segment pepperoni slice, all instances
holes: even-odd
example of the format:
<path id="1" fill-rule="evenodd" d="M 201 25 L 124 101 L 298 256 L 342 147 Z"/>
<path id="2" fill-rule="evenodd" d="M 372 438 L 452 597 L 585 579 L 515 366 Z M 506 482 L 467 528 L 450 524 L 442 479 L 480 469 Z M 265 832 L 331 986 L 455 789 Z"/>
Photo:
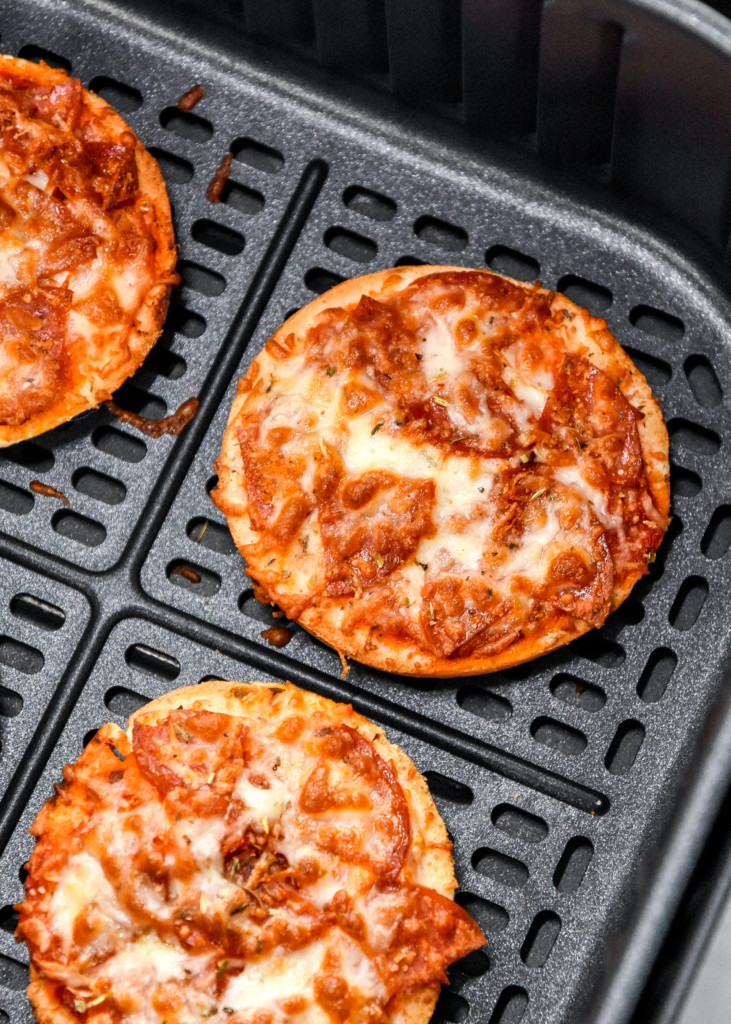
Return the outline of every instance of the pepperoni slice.
<path id="1" fill-rule="evenodd" d="M 218 713 L 205 711 L 180 710 L 172 712 L 161 724 L 150 725 L 135 721 L 133 732 L 133 750 L 142 773 L 164 797 L 176 790 L 182 790 L 178 797 L 183 807 L 188 807 L 188 813 L 204 816 L 224 813 L 236 781 L 244 768 L 247 728 L 241 719 Z"/>
<path id="2" fill-rule="evenodd" d="M 306 780 L 299 797 L 300 823 L 305 835 L 311 835 L 320 847 L 347 861 L 372 869 L 376 877 L 385 882 L 395 879 L 403 865 L 410 841 L 410 821 L 404 794 L 392 768 L 360 733 L 345 724 L 332 728 L 324 728 L 316 735 L 320 756 L 317 764 Z"/>

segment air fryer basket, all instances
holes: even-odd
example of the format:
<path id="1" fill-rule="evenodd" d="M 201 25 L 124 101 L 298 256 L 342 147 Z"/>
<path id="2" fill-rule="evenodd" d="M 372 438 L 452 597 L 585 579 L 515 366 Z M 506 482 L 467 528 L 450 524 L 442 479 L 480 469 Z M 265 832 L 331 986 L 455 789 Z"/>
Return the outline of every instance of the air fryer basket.
<path id="1" fill-rule="evenodd" d="M 118 394 L 119 405 L 159 418 L 197 394 L 200 411 L 181 437 L 147 438 L 100 409 L 35 440 L 0 451 L 0 738 L 0 1011 L 14 1024 L 28 1023 L 26 952 L 12 937 L 32 819 L 66 764 L 105 720 L 122 723 L 133 708 L 168 689 L 212 677 L 287 679 L 352 705 L 384 725 L 425 774 L 454 841 L 460 900 L 484 926 L 489 945 L 453 967 L 435 1019 L 486 1024 L 617 1024 L 628 1019 L 730 778 L 731 716 L 725 706 L 731 630 L 726 608 L 731 540 L 731 305 L 724 266 L 730 214 L 731 26 L 693 0 L 554 0 L 544 5 L 524 0 L 350 0 L 348 25 L 334 0 L 232 0 L 212 13 L 193 1 L 154 4 L 13 0 L 0 10 L 2 50 L 66 66 L 119 109 L 161 163 L 173 202 L 182 274 L 164 335 L 137 375 Z M 285 316 L 343 277 L 414 261 L 486 266 L 557 289 L 604 317 L 659 396 L 671 435 L 673 522 L 649 574 L 601 630 L 522 668 L 478 678 L 420 682 L 352 666 L 344 681 L 338 656 L 295 626 L 289 646 L 275 651 L 260 634 L 278 621 L 255 598 L 222 518 L 208 497 L 236 379 Z M 206 186 L 226 151 L 236 158 L 222 204 L 206 201 Z M 207 95 L 190 114 L 177 110 L 176 98 L 200 81 Z M 28 488 L 36 479 L 65 493 L 69 508 Z"/>

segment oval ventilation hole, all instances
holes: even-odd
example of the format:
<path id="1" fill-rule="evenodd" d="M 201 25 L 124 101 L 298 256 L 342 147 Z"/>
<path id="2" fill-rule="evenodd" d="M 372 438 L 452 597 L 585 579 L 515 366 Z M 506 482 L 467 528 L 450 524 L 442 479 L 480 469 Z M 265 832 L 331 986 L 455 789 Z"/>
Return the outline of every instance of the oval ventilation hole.
<path id="1" fill-rule="evenodd" d="M 484 933 L 493 934 L 504 930 L 509 922 L 509 914 L 503 907 L 474 894 L 461 890 L 455 894 L 455 901 L 466 910 L 477 922 Z"/>
<path id="2" fill-rule="evenodd" d="M 24 59 L 36 62 L 43 61 L 52 67 L 62 69 L 69 75 L 72 70 L 72 65 L 71 61 L 64 57 L 44 48 L 34 45 L 24 45 L 18 52 L 18 56 Z"/>
<path id="3" fill-rule="evenodd" d="M 181 277 L 184 286 L 205 296 L 214 297 L 221 295 L 226 287 L 226 279 L 220 274 L 192 261 L 182 260 L 177 263 L 177 270 Z"/>
<path id="4" fill-rule="evenodd" d="M 485 258 L 486 264 L 490 269 L 522 281 L 531 281 L 536 280 L 540 272 L 540 265 L 538 261 L 518 251 L 502 245 L 496 245 L 487 250 Z"/>
<path id="5" fill-rule="evenodd" d="M 143 460 L 147 451 L 147 446 L 141 439 L 135 438 L 115 428 L 105 426 L 96 429 L 92 435 L 92 442 L 97 449 L 102 452 L 127 463 L 136 463 Z"/>
<path id="6" fill-rule="evenodd" d="M 0 716 L 7 718 L 15 717 L 22 711 L 24 702 L 22 696 L 14 691 L 4 686 L 0 685 Z"/>
<path id="7" fill-rule="evenodd" d="M 209 121 L 193 113 L 181 111 L 178 107 L 167 107 L 161 112 L 159 120 L 164 129 L 184 139 L 197 143 L 205 143 L 210 139 L 213 133 L 213 126 Z"/>
<path id="8" fill-rule="evenodd" d="M 702 481 L 699 475 L 692 471 L 678 465 L 671 463 L 670 472 L 670 480 L 671 490 L 673 497 L 687 498 L 696 496 L 702 490 Z"/>
<path id="9" fill-rule="evenodd" d="M 104 702 L 109 711 L 117 716 L 126 720 L 130 715 L 149 702 L 150 698 L 139 694 L 134 691 L 121 686 L 114 686 L 105 693 Z"/>
<path id="10" fill-rule="evenodd" d="M 618 609 L 614 612 L 608 622 L 616 630 L 639 624 L 644 617 L 645 611 L 644 607 L 641 602 L 634 598 L 630 597 L 622 603 Z"/>
<path id="11" fill-rule="evenodd" d="M 19 917 L 18 913 L 12 905 L 6 905 L 0 909 L 0 928 L 8 934 L 13 935 L 17 926 Z"/>
<path id="12" fill-rule="evenodd" d="M 512 837 L 531 844 L 538 843 L 544 840 L 548 834 L 548 824 L 541 818 L 509 804 L 500 804 L 492 812 L 491 819 L 496 828 Z"/>
<path id="13" fill-rule="evenodd" d="M 237 550 L 230 532 L 227 527 L 204 517 L 195 517 L 188 522 L 186 529 L 187 536 L 195 543 L 199 544 L 203 547 L 220 554 L 233 554 Z"/>
<path id="14" fill-rule="evenodd" d="M 120 481 L 114 478 L 98 472 L 89 468 L 81 468 L 72 475 L 72 484 L 76 490 L 108 505 L 117 505 L 124 501 L 126 494 L 126 486 Z"/>
<path id="15" fill-rule="evenodd" d="M 434 1018 L 435 1024 L 442 1020 L 459 1024 L 466 1019 L 469 1011 L 469 1004 L 467 1000 L 457 993 L 445 987 L 440 993 L 434 1011 Z"/>
<path id="16" fill-rule="evenodd" d="M 245 239 L 240 233 L 208 219 L 198 219 L 191 228 L 191 234 L 194 240 L 225 255 L 233 256 L 241 253 L 245 246 Z"/>
<path id="17" fill-rule="evenodd" d="M 25 674 L 36 674 L 43 669 L 45 661 L 43 654 L 35 648 L 5 635 L 0 637 L 0 663 Z"/>
<path id="18" fill-rule="evenodd" d="M 373 260 L 378 254 L 378 248 L 375 242 L 366 237 L 339 227 L 334 227 L 327 230 L 323 236 L 323 240 L 326 246 L 333 251 L 353 261 L 361 263 L 367 263 Z"/>
<path id="19" fill-rule="evenodd" d="M 655 703 L 662 698 L 677 665 L 678 659 L 676 654 L 670 649 L 663 647 L 653 651 L 644 668 L 637 686 L 638 696 L 647 703 Z"/>
<path id="20" fill-rule="evenodd" d="M 343 191 L 343 203 L 349 209 L 378 222 L 386 222 L 392 220 L 397 210 L 397 205 L 393 200 L 379 193 L 357 186 L 352 186 Z"/>
<path id="21" fill-rule="evenodd" d="M 574 757 L 579 755 L 585 750 L 588 741 L 585 735 L 580 731 L 546 716 L 541 716 L 534 721 L 531 726 L 531 734 L 536 741 L 563 754 Z"/>
<path id="22" fill-rule="evenodd" d="M 394 263 L 394 267 L 409 266 L 421 266 L 426 265 L 426 261 L 410 255 L 405 255 L 398 258 Z"/>
<path id="23" fill-rule="evenodd" d="M 686 579 L 681 586 L 669 612 L 669 621 L 674 628 L 681 631 L 686 631 L 692 628 L 696 622 L 706 601 L 709 589 L 708 584 L 704 578 L 697 576 L 691 576 Z"/>
<path id="24" fill-rule="evenodd" d="M 523 1018 L 529 1003 L 528 993 L 521 986 L 509 986 L 502 991 L 492 1014 L 487 1024 L 518 1024 Z"/>
<path id="25" fill-rule="evenodd" d="M 342 282 L 344 278 L 334 273 L 321 268 L 316 267 L 307 271 L 304 277 L 304 283 L 309 290 L 319 295 Z"/>
<path id="26" fill-rule="evenodd" d="M 606 311 L 612 304 L 613 298 L 610 290 L 578 276 L 572 275 L 566 275 L 560 279 L 557 285 L 557 290 L 567 296 L 570 300 L 587 309 L 594 315 L 599 315 Z"/>
<path id="27" fill-rule="evenodd" d="M 0 457 L 3 461 L 7 461 L 30 469 L 37 473 L 43 473 L 48 471 L 53 467 L 55 460 L 53 453 L 33 442 L 25 441 L 0 450 Z"/>
<path id="28" fill-rule="evenodd" d="M 628 773 L 631 769 L 635 762 L 645 737 L 645 729 L 637 720 L 629 720 L 620 724 L 607 752 L 605 759 L 605 765 L 612 774 L 621 775 Z"/>
<path id="29" fill-rule="evenodd" d="M 242 162 L 255 169 L 270 174 L 278 174 L 284 165 L 284 157 L 279 151 L 249 138 L 241 138 L 234 141 L 231 147 L 231 151 L 235 159 Z"/>
<path id="30" fill-rule="evenodd" d="M 114 401 L 123 409 L 137 414 L 142 417 L 155 420 L 164 418 L 167 413 L 167 404 L 163 399 L 128 381 L 119 388 L 114 397 Z"/>
<path id="31" fill-rule="evenodd" d="M 130 668 L 169 682 L 175 680 L 179 675 L 181 666 L 178 660 L 169 654 L 143 644 L 133 644 L 128 647 L 125 653 L 125 661 Z"/>
<path id="32" fill-rule="evenodd" d="M 99 730 L 98 728 L 92 728 L 86 732 L 82 738 L 82 747 L 86 748 L 88 745 L 94 738 Z"/>
<path id="33" fill-rule="evenodd" d="M 575 893 L 581 885 L 593 856 L 593 844 L 586 838 L 579 835 L 569 840 L 559 861 L 553 876 L 553 884 L 560 893 Z"/>
<path id="34" fill-rule="evenodd" d="M 489 721 L 505 721 L 511 716 L 513 710 L 512 705 L 507 699 L 492 692 L 473 686 L 465 686 L 458 691 L 457 700 L 460 707 L 471 713 Z"/>
<path id="35" fill-rule="evenodd" d="M 678 318 L 665 312 L 646 305 L 638 305 L 631 310 L 629 317 L 631 324 L 639 329 L 664 341 L 676 342 L 682 338 L 684 333 L 684 323 Z"/>
<path id="36" fill-rule="evenodd" d="M 271 605 L 262 603 L 255 598 L 252 590 L 246 590 L 241 595 L 239 599 L 239 608 L 242 613 L 248 617 L 265 624 L 270 627 L 286 625 L 282 618 L 275 618 L 273 614 L 274 609 Z"/>
<path id="37" fill-rule="evenodd" d="M 702 355 L 691 355 L 685 360 L 684 369 L 690 388 L 698 404 L 707 408 L 715 407 L 722 401 L 723 393 L 717 375 L 709 359 Z"/>
<path id="38" fill-rule="evenodd" d="M 450 965 L 450 971 L 459 972 L 470 977 L 480 977 L 486 973 L 490 968 L 490 961 L 487 955 L 480 950 L 476 950 Z"/>
<path id="39" fill-rule="evenodd" d="M 527 967 L 534 969 L 543 967 L 547 961 L 555 944 L 561 929 L 561 919 L 553 911 L 544 910 L 535 916 L 521 949 L 521 958 Z"/>
<path id="40" fill-rule="evenodd" d="M 14 596 L 10 602 L 10 611 L 15 617 L 30 623 L 46 631 L 54 631 L 60 629 L 65 624 L 66 614 L 62 609 L 30 593 L 21 593 Z"/>
<path id="41" fill-rule="evenodd" d="M 206 327 L 206 321 L 204 317 L 197 313 L 188 309 L 178 302 L 174 302 L 171 306 L 166 324 L 167 328 L 188 338 L 198 338 L 204 334 Z"/>
<path id="42" fill-rule="evenodd" d="M 525 884 L 529 877 L 528 867 L 520 861 L 490 848 L 482 848 L 473 853 L 472 864 L 475 870 L 499 883 L 512 888 L 520 888 Z"/>
<path id="43" fill-rule="evenodd" d="M 465 248 L 468 242 L 468 234 L 463 228 L 431 216 L 422 216 L 414 224 L 414 232 L 418 238 L 446 251 L 457 252 Z"/>
<path id="44" fill-rule="evenodd" d="M 550 689 L 554 697 L 564 703 L 592 713 L 599 711 L 606 705 L 606 695 L 601 688 L 569 673 L 559 673 L 551 680 Z"/>
<path id="45" fill-rule="evenodd" d="M 435 771 L 426 771 L 424 775 L 432 795 L 445 801 L 460 805 L 470 805 L 473 801 L 473 791 L 469 786 Z"/>
<path id="46" fill-rule="evenodd" d="M 54 531 L 61 536 L 90 548 L 99 546 L 105 541 L 107 534 L 106 528 L 98 521 L 68 510 L 59 510 L 52 517 L 51 524 Z"/>
<path id="47" fill-rule="evenodd" d="M 725 555 L 731 545 L 731 506 L 725 505 L 718 507 L 715 511 L 701 541 L 701 551 L 708 559 L 717 559 Z"/>
<path id="48" fill-rule="evenodd" d="M 204 598 L 212 596 L 220 590 L 222 581 L 220 575 L 192 561 L 179 559 L 173 561 L 167 566 L 166 573 L 168 580 L 174 585 L 186 590 L 192 591 L 198 597 Z"/>
<path id="49" fill-rule="evenodd" d="M 144 365 L 145 369 L 153 373 L 157 376 L 163 376 L 170 380 L 180 379 L 185 373 L 187 369 L 187 364 L 185 360 L 164 347 L 160 342 L 151 351 L 146 358 Z"/>
<path id="50" fill-rule="evenodd" d="M 645 377 L 650 385 L 654 387 L 661 387 L 671 379 L 672 373 L 672 366 L 664 360 L 658 357 L 650 355 L 632 346 L 625 345 L 624 349 L 636 366 Z"/>
<path id="51" fill-rule="evenodd" d="M 572 643 L 570 649 L 575 653 L 584 658 L 605 668 L 616 668 L 622 665 L 626 657 L 626 653 L 622 645 L 605 637 L 601 633 L 593 632 L 581 637 Z"/>
<path id="52" fill-rule="evenodd" d="M 98 76 L 91 81 L 89 85 L 90 89 L 119 111 L 123 113 L 129 113 L 139 109 L 143 101 L 142 94 L 135 88 L 106 76 Z"/>
<path id="53" fill-rule="evenodd" d="M 0 985 L 14 991 L 19 991 L 23 990 L 28 986 L 29 980 L 29 971 L 28 967 L 11 958 L 0 953 Z"/>
<path id="54" fill-rule="evenodd" d="M 24 515 L 29 513 L 32 509 L 34 505 L 34 498 L 32 494 L 5 481 L 0 480 L 0 508 L 15 515 Z"/>
<path id="55" fill-rule="evenodd" d="M 190 181 L 194 175 L 194 168 L 193 164 L 177 155 L 156 147 L 150 147 L 149 151 L 159 165 L 167 185 L 176 184 L 184 184 Z"/>
<path id="56" fill-rule="evenodd" d="M 255 189 L 249 188 L 229 178 L 221 191 L 220 201 L 245 216 L 254 216 L 261 212 L 265 205 L 265 198 L 263 194 Z"/>

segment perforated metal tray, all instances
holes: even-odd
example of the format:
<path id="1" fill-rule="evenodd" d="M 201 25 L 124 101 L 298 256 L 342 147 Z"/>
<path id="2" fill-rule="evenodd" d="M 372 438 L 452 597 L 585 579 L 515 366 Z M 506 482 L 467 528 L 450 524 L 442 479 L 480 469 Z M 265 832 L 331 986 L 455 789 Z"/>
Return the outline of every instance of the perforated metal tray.
<path id="1" fill-rule="evenodd" d="M 119 721 L 147 698 L 206 677 L 287 679 L 353 705 L 383 724 L 425 773 L 454 841 L 459 897 L 488 933 L 488 947 L 454 967 L 436 1012 L 438 1021 L 560 1024 L 627 1020 L 726 780 L 729 722 L 723 707 L 731 637 L 726 609 L 731 538 L 731 347 L 728 293 L 680 248 L 604 199 L 589 204 L 535 172 L 508 169 L 392 118 L 374 121 L 365 107 L 318 105 L 299 82 L 254 59 L 234 61 L 209 45 L 194 46 L 160 22 L 140 21 L 110 5 L 23 0 L 0 8 L 2 50 L 66 65 L 119 108 L 161 162 L 174 208 L 182 274 L 163 339 L 117 401 L 146 415 L 161 416 L 195 394 L 201 399 L 198 415 L 180 438 L 149 439 L 99 410 L 36 440 L 0 451 L 0 781 L 0 1011 L 16 1024 L 32 1020 L 25 994 L 27 955 L 11 936 L 25 861 L 33 844 L 26 830 L 65 764 L 104 720 Z M 662 404 L 672 439 L 673 524 L 650 573 L 601 630 L 523 668 L 478 679 L 418 682 L 353 666 L 343 682 L 338 657 L 298 628 L 286 649 L 274 650 L 261 637 L 271 612 L 255 600 L 222 518 L 208 498 L 234 384 L 267 337 L 288 313 L 343 277 L 391 265 L 419 261 L 490 267 L 561 290 L 603 317 L 649 379 Z M 228 150 L 236 156 L 223 204 L 206 201 L 205 187 Z M 189 115 L 175 109 L 176 98 L 200 81 L 207 96 Z M 66 493 L 70 508 L 28 489 L 35 478 Z M 187 565 L 201 577 L 195 584 L 172 570 Z"/>

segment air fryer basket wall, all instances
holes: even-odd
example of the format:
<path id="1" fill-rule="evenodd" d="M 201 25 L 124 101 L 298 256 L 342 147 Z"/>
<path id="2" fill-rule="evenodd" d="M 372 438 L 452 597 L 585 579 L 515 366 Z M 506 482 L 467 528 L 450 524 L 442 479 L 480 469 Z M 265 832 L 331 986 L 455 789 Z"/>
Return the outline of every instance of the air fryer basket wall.
<path id="1" fill-rule="evenodd" d="M 348 32 L 333 1 L 222 4 L 212 13 L 191 3 L 141 5 L 14 0 L 0 14 L 3 50 L 66 65 L 119 108 L 160 161 L 174 205 L 182 278 L 162 340 L 117 401 L 148 416 L 162 416 L 196 393 L 200 412 L 180 438 L 148 439 L 99 410 L 45 436 L 0 452 L 2 627 L 0 631 L 0 774 L 6 789 L 0 808 L 0 1007 L 14 1024 L 29 1020 L 24 949 L 11 938 L 21 870 L 33 844 L 26 830 L 61 769 L 104 720 L 120 722 L 147 697 L 204 678 L 287 678 L 353 705 L 383 724 L 425 773 L 454 840 L 460 897 L 489 934 L 488 947 L 454 967 L 436 1013 L 440 1021 L 556 1023 L 626 1021 L 728 781 L 731 721 L 724 704 L 731 635 L 724 604 L 730 581 L 731 312 L 723 267 L 729 233 L 731 34 L 726 21 L 697 4 L 558 0 L 544 6 L 519 0 L 461 3 L 351 0 Z M 272 612 L 256 601 L 222 519 L 208 497 L 235 381 L 285 315 L 344 277 L 403 262 L 445 262 L 493 268 L 561 290 L 603 316 L 647 376 L 663 407 L 672 440 L 673 524 L 649 575 L 601 630 L 523 668 L 478 679 L 420 682 L 353 667 L 343 681 L 337 656 L 294 626 L 291 644 L 277 652 L 261 638 Z M 222 204 L 207 202 L 205 187 L 228 150 L 236 157 Z M 203 81 L 207 97 L 188 115 L 175 108 L 178 96 Z M 66 493 L 70 508 L 29 490 L 35 478 Z M 198 584 L 175 570 L 193 568 Z"/>

